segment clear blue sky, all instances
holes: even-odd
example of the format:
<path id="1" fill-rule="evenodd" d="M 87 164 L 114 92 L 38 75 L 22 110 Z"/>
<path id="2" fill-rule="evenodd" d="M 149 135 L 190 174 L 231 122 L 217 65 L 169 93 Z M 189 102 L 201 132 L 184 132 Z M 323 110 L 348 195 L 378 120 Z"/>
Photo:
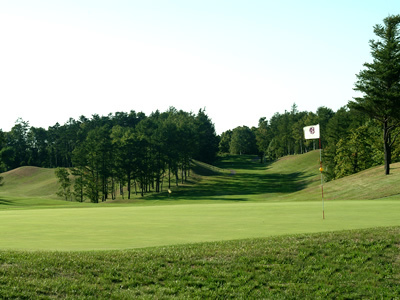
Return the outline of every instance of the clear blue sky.
<path id="1" fill-rule="evenodd" d="M 163 112 L 170 106 L 195 113 L 203 107 L 214 123 L 218 133 L 240 126 L 257 126 L 259 118 L 264 117 L 268 119 L 276 112 L 282 113 L 296 103 L 299 110 L 315 111 L 321 105 L 337 111 L 356 95 L 353 88 L 357 73 L 362 69 L 363 63 L 371 61 L 368 41 L 374 38 L 373 27 L 389 15 L 400 14 L 400 0 L 307 0 L 254 1 L 163 0 L 155 1 L 115 0 L 111 1 L 92 0 L 63 1 L 51 0 L 1 0 L 0 5 L 0 97 L 2 106 L 0 112 L 0 130 L 9 131 L 19 116 L 33 126 L 46 128 L 58 122 L 63 125 L 70 117 L 77 119 L 81 114 L 89 118 L 93 114 L 105 115 L 119 111 L 142 111 L 147 114 L 158 109 Z"/>

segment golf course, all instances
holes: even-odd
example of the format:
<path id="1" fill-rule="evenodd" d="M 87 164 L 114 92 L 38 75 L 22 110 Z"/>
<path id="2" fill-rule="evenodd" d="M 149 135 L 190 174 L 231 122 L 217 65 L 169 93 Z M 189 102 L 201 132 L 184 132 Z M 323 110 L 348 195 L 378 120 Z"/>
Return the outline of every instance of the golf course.
<path id="1" fill-rule="evenodd" d="M 56 195 L 58 185 L 53 169 L 22 167 L 2 174 L 5 183 L 0 189 L 0 297 L 9 298 L 92 298 L 234 297 L 288 298 L 297 297 L 312 298 L 338 297 L 395 298 L 400 296 L 400 184 L 400 164 L 392 164 L 392 174 L 385 176 L 382 167 L 376 167 L 341 179 L 323 183 L 323 203 L 319 165 L 319 151 L 313 151 L 305 154 L 284 157 L 275 162 L 262 164 L 256 156 L 223 156 L 212 166 L 194 160 L 188 182 L 160 193 L 151 193 L 144 196 L 135 195 L 130 201 L 120 195 L 116 199 L 98 203 L 64 201 Z"/>

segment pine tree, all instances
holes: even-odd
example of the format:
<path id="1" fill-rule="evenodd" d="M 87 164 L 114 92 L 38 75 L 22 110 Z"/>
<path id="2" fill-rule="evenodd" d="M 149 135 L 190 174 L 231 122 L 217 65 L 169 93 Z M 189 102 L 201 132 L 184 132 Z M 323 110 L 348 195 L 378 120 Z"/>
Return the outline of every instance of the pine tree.
<path id="1" fill-rule="evenodd" d="M 59 167 L 55 169 L 55 174 L 57 178 L 60 185 L 57 195 L 64 198 L 67 201 L 71 199 L 71 181 L 69 177 L 69 173 L 68 169 Z"/>
<path id="2" fill-rule="evenodd" d="M 400 34 L 399 29 L 400 19 L 400 15 L 390 16 L 384 19 L 384 25 L 378 24 L 374 26 L 374 32 L 379 39 L 370 41 L 371 53 L 374 62 L 364 64 L 365 68 L 357 76 L 357 80 L 354 90 L 359 91 L 363 94 L 363 97 L 357 97 L 352 101 L 349 102 L 349 107 L 364 112 L 374 119 L 378 120 L 383 126 L 384 158 L 385 170 L 385 174 L 390 174 L 390 169 L 392 146 L 397 136 L 392 134 L 394 129 L 400 125 Z"/>

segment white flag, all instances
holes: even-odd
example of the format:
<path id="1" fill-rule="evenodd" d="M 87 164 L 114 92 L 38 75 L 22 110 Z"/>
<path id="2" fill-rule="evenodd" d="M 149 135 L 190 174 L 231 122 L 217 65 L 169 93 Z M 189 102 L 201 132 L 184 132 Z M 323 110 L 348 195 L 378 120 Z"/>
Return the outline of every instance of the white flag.
<path id="1" fill-rule="evenodd" d="M 309 126 L 303 128 L 304 132 L 305 139 L 319 139 L 320 137 L 320 131 L 319 124 L 315 125 Z"/>

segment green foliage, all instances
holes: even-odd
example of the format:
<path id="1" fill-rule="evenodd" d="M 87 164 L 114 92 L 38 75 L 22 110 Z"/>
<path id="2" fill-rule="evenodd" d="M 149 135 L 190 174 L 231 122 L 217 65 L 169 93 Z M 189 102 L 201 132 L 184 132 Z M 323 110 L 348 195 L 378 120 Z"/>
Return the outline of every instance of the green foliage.
<path id="1" fill-rule="evenodd" d="M 55 173 L 56 176 L 58 180 L 59 186 L 60 184 L 59 189 L 57 193 L 58 196 L 63 198 L 67 201 L 71 199 L 71 181 L 69 177 L 70 176 L 69 171 L 65 168 L 56 168 Z"/>
<path id="2" fill-rule="evenodd" d="M 370 41 L 371 53 L 374 62 L 364 64 L 365 69 L 361 71 L 357 76 L 358 79 L 355 85 L 355 90 L 361 92 L 364 96 L 354 98 L 355 101 L 350 101 L 348 105 L 352 108 L 360 111 L 379 121 L 382 124 L 384 133 L 383 138 L 385 166 L 385 174 L 389 174 L 390 170 L 391 156 L 393 143 L 395 139 L 392 135 L 393 130 L 400 125 L 400 33 L 399 29 L 400 23 L 400 15 L 386 17 L 383 21 L 384 25 L 378 24 L 374 26 L 374 32 L 379 39 Z"/>
<path id="3" fill-rule="evenodd" d="M 153 150 L 162 151 L 164 158 L 154 161 L 149 153 L 145 154 L 149 163 L 159 164 L 165 157 L 164 153 L 168 151 L 178 162 L 176 167 L 187 169 L 189 160 L 195 158 L 208 162 L 215 160 L 219 141 L 215 131 L 214 126 L 204 110 L 200 110 L 197 115 L 176 110 L 173 106 L 167 112 L 161 113 L 157 111 L 148 116 L 132 111 L 128 113 L 118 112 L 113 115 L 103 116 L 93 115 L 91 119 L 81 116 L 78 120 L 70 119 L 63 126 L 57 123 L 47 129 L 30 127 L 28 122 L 19 119 L 10 132 L 4 133 L 0 130 L 0 171 L 5 171 L 25 165 L 32 165 L 42 167 L 69 167 L 81 167 L 75 163 L 82 159 L 77 159 L 77 153 L 83 153 L 81 144 L 89 143 L 88 138 L 89 133 L 98 128 L 107 127 L 107 134 L 110 135 L 113 127 L 117 126 L 134 130 L 137 137 L 137 142 L 148 143 L 147 151 Z M 165 132 L 164 122 L 173 122 L 175 127 L 174 137 L 165 138 L 162 134 L 172 135 Z M 143 189 L 148 190 L 150 178 L 147 174 Z M 167 148 L 178 148 L 182 153 L 173 154 Z M 103 189 L 105 184 L 104 181 L 101 185 L 101 195 L 109 192 Z M 115 170 L 109 170 L 110 174 L 115 175 Z M 109 189 L 113 190 L 110 183 Z M 174 143 L 167 145 L 162 143 Z M 106 150 L 100 148 L 96 150 Z M 114 176 L 110 176 L 111 181 Z"/>
<path id="4" fill-rule="evenodd" d="M 211 163 L 216 160 L 216 156 L 218 149 L 219 140 L 216 134 L 214 125 L 211 120 L 206 114 L 204 109 L 200 109 L 198 113 L 195 118 L 195 127 L 193 133 L 196 134 L 196 140 L 197 146 L 194 153 L 193 158 L 207 163 Z"/>
<path id="5" fill-rule="evenodd" d="M 18 166 L 18 164 L 16 160 L 16 154 L 15 149 L 11 146 L 6 146 L 0 150 L 0 154 L 1 168 L 5 171 L 14 168 Z"/>
<path id="6" fill-rule="evenodd" d="M 283 114 L 275 113 L 269 121 L 266 121 L 264 117 L 259 120 L 259 125 L 255 132 L 257 140 L 258 151 L 271 161 L 287 155 L 300 154 L 318 148 L 314 141 L 306 141 L 304 138 L 303 128 L 308 125 L 316 124 L 320 121 L 324 125 L 333 113 L 330 109 L 322 107 L 318 109 L 319 116 L 310 112 L 299 112 L 296 104 L 293 104 L 290 112 L 287 111 Z"/>
<path id="7" fill-rule="evenodd" d="M 6 171 L 26 164 L 44 167 L 61 167 L 70 169 L 74 178 L 74 198 L 81 203 L 87 199 L 95 203 L 109 199 L 115 199 L 118 187 L 122 194 L 125 186 L 128 191 L 128 198 L 130 198 L 132 186 L 143 195 L 152 190 L 161 193 L 164 176 L 168 176 L 168 187 L 170 187 L 173 177 L 177 186 L 180 179 L 184 183 L 190 174 L 191 159 L 199 159 L 206 162 L 213 162 L 216 158 L 219 140 L 215 132 L 214 126 L 204 110 L 200 110 L 197 115 L 172 108 L 163 113 L 156 111 L 149 116 L 132 111 L 128 114 L 119 112 L 114 115 L 103 116 L 93 115 L 91 119 L 81 116 L 78 120 L 70 119 L 63 125 L 56 124 L 48 129 L 30 127 L 28 122 L 19 119 L 10 132 L 4 134 L 0 130 L 0 171 Z"/>
<path id="8" fill-rule="evenodd" d="M 260 118 L 258 125 L 258 127 L 255 132 L 257 147 L 258 151 L 261 153 L 262 157 L 262 162 L 264 159 L 267 151 L 271 133 L 270 132 L 268 126 L 268 121 L 264 118 Z"/>
<path id="9" fill-rule="evenodd" d="M 223 132 L 220 137 L 219 148 L 219 152 L 222 154 L 228 154 L 230 151 L 230 145 L 232 134 L 232 130 L 228 130 L 224 132 Z"/>
<path id="10" fill-rule="evenodd" d="M 357 128 L 357 129 L 351 132 L 349 136 L 341 139 L 337 142 L 335 161 L 336 164 L 335 169 L 335 178 L 339 178 L 356 173 L 358 172 L 383 163 L 383 159 L 382 144 L 380 140 L 380 132 L 377 132 L 376 127 L 370 126 L 367 124 Z"/>
<path id="11" fill-rule="evenodd" d="M 232 134 L 229 146 L 230 146 L 230 153 L 233 154 L 257 154 L 256 139 L 255 133 L 249 128 L 246 126 L 236 127 L 232 132 Z"/>

